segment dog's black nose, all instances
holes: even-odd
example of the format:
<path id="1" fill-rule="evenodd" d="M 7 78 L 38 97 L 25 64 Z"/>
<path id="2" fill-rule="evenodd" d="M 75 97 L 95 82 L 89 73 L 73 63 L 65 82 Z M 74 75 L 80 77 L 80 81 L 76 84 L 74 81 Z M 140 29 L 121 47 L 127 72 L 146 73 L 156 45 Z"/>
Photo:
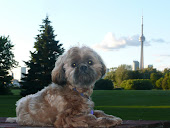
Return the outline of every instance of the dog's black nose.
<path id="1" fill-rule="evenodd" d="M 81 71 L 86 71 L 87 70 L 87 66 L 86 65 L 82 65 L 80 68 Z"/>

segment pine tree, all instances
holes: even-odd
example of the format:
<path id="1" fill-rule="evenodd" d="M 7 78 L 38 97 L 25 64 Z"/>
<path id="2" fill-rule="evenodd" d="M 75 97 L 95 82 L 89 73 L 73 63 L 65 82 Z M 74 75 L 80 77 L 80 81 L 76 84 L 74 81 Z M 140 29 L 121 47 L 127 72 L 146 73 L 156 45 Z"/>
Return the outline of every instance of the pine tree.
<path id="1" fill-rule="evenodd" d="M 33 94 L 40 90 L 51 83 L 51 72 L 55 65 L 55 62 L 59 55 L 60 55 L 64 52 L 64 48 L 62 48 L 62 44 L 59 44 L 59 41 L 56 41 L 55 38 L 58 35 L 54 35 L 54 31 L 52 26 L 50 25 L 51 21 L 49 21 L 48 15 L 43 21 L 43 25 L 40 25 L 40 31 L 39 29 L 40 34 L 37 35 L 35 39 L 36 39 L 36 42 L 34 44 L 35 51 L 34 52 L 30 52 L 31 56 L 31 59 L 25 63 L 27 66 L 28 70 L 28 74 L 24 74 L 25 76 L 25 78 L 23 78 L 21 83 L 22 85 L 23 90 L 21 91 L 21 95 L 24 96 L 29 94 Z"/>
<path id="2" fill-rule="evenodd" d="M 10 92 L 9 85 L 11 84 L 12 76 L 9 75 L 9 70 L 14 67 L 18 65 L 18 61 L 17 63 L 14 59 L 14 55 L 12 51 L 12 49 L 14 46 L 9 39 L 9 37 L 7 37 L 1 36 L 0 39 L 0 94 L 10 94 Z"/>

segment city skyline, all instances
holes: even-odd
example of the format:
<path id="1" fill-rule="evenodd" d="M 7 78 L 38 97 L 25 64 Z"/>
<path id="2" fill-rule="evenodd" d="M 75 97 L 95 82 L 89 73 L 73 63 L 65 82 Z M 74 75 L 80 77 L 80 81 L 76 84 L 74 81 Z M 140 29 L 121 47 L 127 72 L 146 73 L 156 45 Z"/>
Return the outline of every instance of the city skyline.
<path id="1" fill-rule="evenodd" d="M 144 43 L 144 66 L 152 64 L 159 70 L 163 70 L 165 68 L 170 68 L 170 35 L 169 37 L 170 29 L 170 16 L 168 12 L 170 11 L 169 5 L 170 1 L 166 0 L 160 1 L 135 0 L 127 1 L 122 0 L 118 1 L 113 0 L 103 1 L 99 0 L 89 1 L 91 0 L 83 1 L 63 1 L 55 0 L 57 1 L 48 0 L 50 1 L 42 0 L 29 0 L 24 1 L 20 0 L 14 1 L 7 0 L 5 1 L 0 1 L 1 6 L 0 13 L 2 18 L 0 26 L 0 35 L 5 36 L 9 36 L 14 45 L 14 50 L 15 58 L 21 67 L 25 67 L 23 61 L 28 61 L 30 58 L 30 51 L 34 51 L 33 47 L 34 45 L 36 35 L 39 34 L 40 25 L 42 24 L 42 20 L 48 15 L 55 32 L 53 32 L 57 35 L 56 40 L 60 40 L 67 52 L 70 47 L 80 45 L 86 45 L 93 48 L 97 52 L 100 54 L 108 68 L 117 67 L 122 64 L 132 65 L 133 60 L 140 61 L 140 49 L 141 44 L 139 41 L 141 30 L 141 21 L 142 11 L 143 9 L 144 21 L 144 32 L 146 39 Z"/>

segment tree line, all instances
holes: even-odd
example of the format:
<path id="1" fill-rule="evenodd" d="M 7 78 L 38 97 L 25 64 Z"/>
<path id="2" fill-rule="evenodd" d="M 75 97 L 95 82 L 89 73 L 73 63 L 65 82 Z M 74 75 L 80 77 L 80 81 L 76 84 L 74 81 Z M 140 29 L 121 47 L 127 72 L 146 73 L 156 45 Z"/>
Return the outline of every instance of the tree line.
<path id="1" fill-rule="evenodd" d="M 114 87 L 117 88 L 125 88 L 125 84 L 130 84 L 127 86 L 131 86 L 130 85 L 134 87 L 134 86 L 138 85 L 140 86 L 140 83 L 146 83 L 142 86 L 145 88 L 141 88 L 144 89 L 162 89 L 167 90 L 165 89 L 170 89 L 170 69 L 166 68 L 162 72 L 157 70 L 153 68 L 146 68 L 142 70 L 140 70 L 132 71 L 132 70 L 130 65 L 127 65 L 123 64 L 125 65 L 120 65 L 120 66 L 116 68 L 112 68 L 110 69 L 111 71 L 107 73 L 104 79 L 108 79 L 112 81 L 114 83 Z M 149 86 L 144 87 L 144 85 L 148 85 Z M 131 89 L 135 89 L 133 88 L 128 88 Z M 147 81 L 149 82 L 146 82 Z M 135 84 L 136 82 L 136 85 Z"/>

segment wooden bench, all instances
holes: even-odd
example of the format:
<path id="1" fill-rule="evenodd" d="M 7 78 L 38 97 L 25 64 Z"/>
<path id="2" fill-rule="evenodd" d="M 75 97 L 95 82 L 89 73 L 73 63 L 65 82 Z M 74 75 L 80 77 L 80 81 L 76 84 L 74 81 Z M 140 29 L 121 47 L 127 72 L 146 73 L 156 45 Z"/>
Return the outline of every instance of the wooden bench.
<path id="1" fill-rule="evenodd" d="M 115 128 L 170 128 L 170 121 L 153 121 L 137 120 L 124 120 L 122 125 L 114 127 Z M 32 128 L 28 126 L 20 126 L 16 124 L 18 123 L 7 123 L 5 122 L 6 118 L 4 117 L 0 117 L 0 128 Z M 55 128 L 53 127 L 31 127 L 34 128 Z"/>

